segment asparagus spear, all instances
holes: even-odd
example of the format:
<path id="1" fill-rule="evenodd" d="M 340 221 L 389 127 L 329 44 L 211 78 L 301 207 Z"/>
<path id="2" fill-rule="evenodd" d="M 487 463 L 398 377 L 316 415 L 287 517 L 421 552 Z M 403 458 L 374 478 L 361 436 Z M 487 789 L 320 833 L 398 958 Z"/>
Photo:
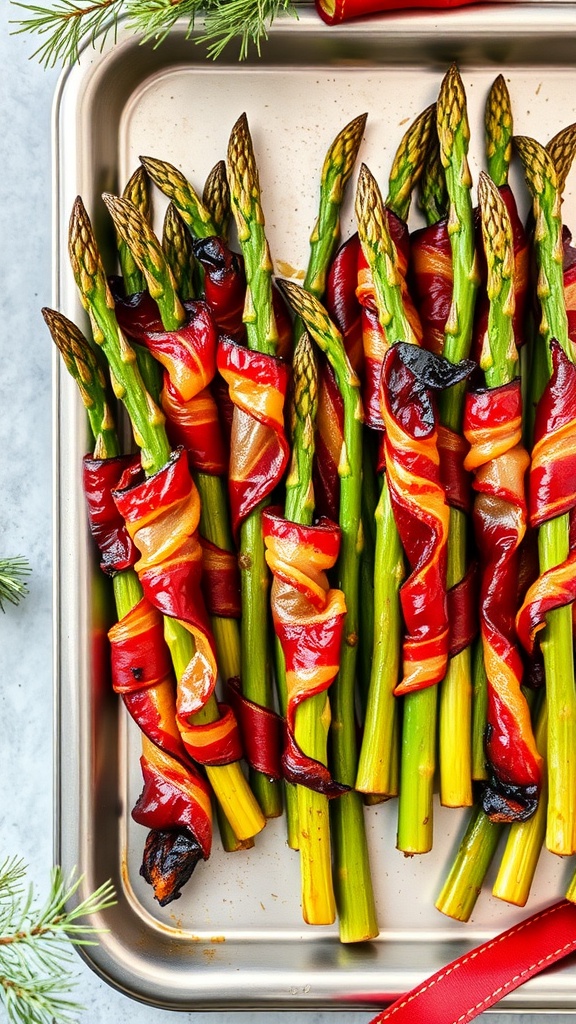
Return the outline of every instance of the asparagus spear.
<path id="1" fill-rule="evenodd" d="M 345 189 L 351 177 L 366 124 L 367 114 L 363 114 L 356 117 L 340 131 L 326 153 L 321 174 L 319 213 L 310 238 L 310 255 L 304 282 L 304 288 L 321 300 L 324 293 L 328 269 L 340 236 L 340 215 Z"/>
<path id="2" fill-rule="evenodd" d="M 140 160 L 150 178 L 175 206 L 186 224 L 195 238 L 205 238 L 218 234 L 216 223 L 209 209 L 200 198 L 190 183 L 181 172 L 170 163 L 155 158 L 142 156 Z"/>
<path id="3" fill-rule="evenodd" d="M 89 218 L 81 200 L 77 198 L 70 218 L 69 254 L 76 283 L 84 306 L 90 318 L 94 340 L 101 348 L 109 364 L 112 383 L 116 396 L 123 402 L 131 422 L 135 440 L 140 448 L 143 471 L 149 476 L 160 470 L 169 460 L 171 452 L 165 429 L 163 414 L 147 393 L 137 366 L 133 350 L 119 329 L 114 312 L 114 305 Z M 259 832 L 264 822 L 238 762 L 228 765 L 207 768 L 207 774 L 215 792 L 238 838 L 247 838 Z M 193 639 L 179 622 L 166 620 L 166 633 L 178 679 L 193 655 Z M 213 721 L 219 712 L 213 696 L 194 720 L 200 722 Z"/>
<path id="4" fill-rule="evenodd" d="M 448 206 L 448 200 L 445 176 L 440 156 L 440 146 L 437 131 L 433 131 L 430 135 L 426 157 L 419 185 L 419 193 L 417 203 L 425 218 L 428 226 L 432 226 L 439 222 L 447 214 Z"/>
<path id="5" fill-rule="evenodd" d="M 357 769 L 357 744 L 355 720 L 355 680 L 358 638 L 359 556 L 362 542 L 361 525 L 362 412 L 358 379 L 352 370 L 344 349 L 342 338 L 317 299 L 292 282 L 284 281 L 282 288 L 296 314 L 301 317 L 313 339 L 327 356 L 334 372 L 344 405 L 344 444 L 339 468 L 341 488 L 340 521 L 342 544 L 338 567 L 338 586 L 344 592 L 347 608 L 339 674 L 331 688 L 332 726 L 331 734 L 333 769 L 336 780 L 352 788 L 332 802 L 332 819 L 335 854 L 335 890 L 340 922 L 340 937 L 343 942 L 365 941 L 378 933 L 370 871 L 362 802 L 358 793 L 353 790 Z"/>
<path id="6" fill-rule="evenodd" d="M 399 588 L 404 575 L 403 553 L 392 511 L 387 483 L 384 477 L 375 514 L 376 532 L 374 567 L 374 648 L 370 683 L 356 785 L 360 791 L 391 795 L 396 788 L 396 764 L 397 702 L 393 694 L 399 676 L 401 618 L 399 600 Z M 396 249 L 390 234 L 380 192 L 368 169 L 363 166 L 358 183 L 356 208 L 359 236 L 373 278 L 379 317 L 385 335 L 390 342 L 403 341 L 419 343 L 404 306 L 405 284 L 401 280 Z M 412 193 L 421 174 L 430 137 L 435 107 L 430 105 L 412 124 L 401 141 L 392 165 L 386 206 L 401 219 L 407 220 Z"/>
<path id="7" fill-rule="evenodd" d="M 303 331 L 295 346 L 293 362 L 293 398 L 291 412 L 292 459 L 286 481 L 285 517 L 293 522 L 309 525 L 313 522 L 314 504 L 312 473 L 314 453 L 314 426 L 318 401 L 316 364 L 311 341 L 307 332 Z M 328 797 L 305 786 L 297 785 L 298 843 L 300 854 L 302 885 L 302 906 L 304 919 L 311 924 L 331 924 L 335 917 L 335 904 L 331 865 L 331 848 Z M 295 714 L 295 740 L 305 754 L 327 765 L 327 744 L 330 719 L 329 695 L 322 693 L 309 698 L 300 704 Z"/>
<path id="8" fill-rule="evenodd" d="M 493 83 L 487 98 L 485 113 L 485 131 L 487 166 L 488 174 L 497 187 L 507 183 L 512 150 L 512 141 L 513 123 L 509 92 L 504 77 L 500 74 Z"/>
<path id="9" fill-rule="evenodd" d="M 232 129 L 227 153 L 227 169 L 231 198 L 231 205 L 244 258 L 246 278 L 246 297 L 244 311 L 248 346 L 251 350 L 275 356 L 278 337 L 272 302 L 272 265 L 265 229 L 264 215 L 261 204 L 258 173 L 246 116 L 242 115 Z M 247 698 L 264 707 L 273 707 L 273 695 L 268 663 L 268 631 L 264 628 L 268 615 L 268 574 L 265 560 L 261 518 L 264 504 L 260 503 L 245 519 L 240 528 L 240 557 L 242 605 L 242 690 Z M 261 772 L 252 771 L 252 785 L 267 818 L 281 814 L 281 793 L 278 783 L 265 777 Z"/>
<path id="10" fill-rule="evenodd" d="M 228 227 L 231 215 L 230 198 L 230 191 L 226 174 L 226 166 L 225 161 L 221 160 L 213 167 L 206 180 L 203 191 L 202 200 L 203 206 L 209 211 L 212 223 L 216 230 L 217 235 L 226 241 L 228 236 Z"/>
<path id="11" fill-rule="evenodd" d="M 162 247 L 167 263 L 172 272 L 178 297 L 184 301 L 193 298 L 196 294 L 194 275 L 195 260 L 192 248 L 192 240 L 190 235 L 174 205 L 169 202 L 163 224 Z"/>
<path id="12" fill-rule="evenodd" d="M 572 606 L 565 606 L 549 613 L 542 643 L 548 705 L 548 776 L 549 792 L 546 843 L 550 850 L 559 854 L 570 854 L 576 852 L 576 695 L 572 633 Z M 545 346 L 549 373 L 551 368 L 550 340 L 555 337 L 570 360 L 575 360 L 574 346 L 569 337 L 564 295 L 563 273 L 562 226 L 557 174 L 551 156 L 535 140 L 525 137 L 515 137 L 515 145 L 523 165 L 526 181 L 532 196 L 535 227 L 534 240 L 538 270 L 537 293 L 541 309 L 541 319 L 539 327 L 540 344 Z M 567 514 L 544 523 L 538 530 L 539 561 L 542 572 L 564 561 L 569 552 L 569 523 Z"/>
<path id="13" fill-rule="evenodd" d="M 435 904 L 436 908 L 447 916 L 463 922 L 469 921 L 486 875 L 495 854 L 503 829 L 503 824 L 491 822 L 479 803 L 471 811 L 467 826 L 450 869 Z"/>
<path id="14" fill-rule="evenodd" d="M 457 68 L 453 64 L 442 82 L 437 107 L 440 154 L 449 200 L 448 229 L 452 253 L 453 275 L 452 301 L 446 323 L 443 353 L 446 358 L 455 363 L 468 356 L 471 346 L 475 296 L 478 282 L 471 197 L 471 180 L 467 157 L 470 136 L 464 88 Z M 450 659 L 447 673 L 440 689 L 439 718 L 440 795 L 442 803 L 451 806 L 466 806 L 472 803 L 471 776 L 471 703 L 472 685 L 471 648 L 467 647 Z M 451 507 L 447 578 L 449 588 L 460 582 L 466 574 L 467 526 L 465 513 Z M 460 432 L 464 386 L 456 386 L 441 397 L 441 419 L 444 425 L 455 432 Z"/>
<path id="15" fill-rule="evenodd" d="M 186 312 L 178 296 L 174 274 L 154 233 L 138 212 L 129 202 L 106 194 L 104 200 L 111 215 L 117 231 L 133 254 L 135 260 L 145 277 L 150 293 L 157 303 L 163 325 L 168 330 L 177 330 L 185 322 Z M 204 537 L 216 546 L 228 551 L 234 550 L 231 532 L 225 480 L 197 470 L 194 476 L 201 498 L 202 505 L 201 532 Z M 212 616 L 211 622 L 216 642 L 220 669 L 224 680 L 238 677 L 240 669 L 240 636 L 236 620 L 219 616 Z M 179 245 L 187 245 L 180 237 Z"/>
<path id="16" fill-rule="evenodd" d="M 135 170 L 124 188 L 122 196 L 138 209 L 145 220 L 150 221 L 150 200 L 149 179 L 143 167 L 139 166 Z M 127 294 L 135 294 L 143 290 L 145 286 L 144 278 L 132 255 L 129 248 L 122 238 L 118 238 L 118 252 L 125 289 Z"/>
<path id="17" fill-rule="evenodd" d="M 432 686 L 405 696 L 401 754 L 401 779 L 398 820 L 398 848 L 408 853 L 425 852 L 432 847 L 432 806 L 435 754 L 437 687 Z M 381 542 L 376 564 L 375 591 L 382 608 L 382 626 L 377 629 L 377 636 L 383 628 L 388 642 L 380 646 L 374 668 L 386 685 L 379 687 L 381 704 L 386 702 L 386 711 L 379 716 L 379 733 L 386 724 L 385 742 L 380 738 L 381 755 L 384 766 L 391 763 L 390 752 L 393 734 L 394 689 L 398 681 L 401 640 L 401 617 L 399 599 L 399 589 L 404 573 L 402 550 L 394 520 L 387 484 L 384 480 L 379 509 L 382 520 Z M 387 226 L 381 197 L 377 184 L 367 168 L 363 167 L 359 177 L 357 197 L 357 217 L 362 245 L 372 271 L 380 321 L 390 339 L 417 344 L 418 340 L 406 313 L 402 291 L 406 287 L 399 277 L 397 253 Z"/>
<path id="18" fill-rule="evenodd" d="M 340 215 L 346 187 L 351 177 L 366 124 L 367 114 L 362 114 L 353 119 L 336 135 L 325 156 L 321 172 L 319 208 L 315 224 L 310 237 L 310 251 L 308 265 L 303 286 L 318 298 L 322 298 L 325 290 L 327 273 L 340 237 Z M 294 845 L 294 833 L 299 831 L 292 806 L 292 791 L 289 783 L 286 787 L 286 806 L 288 825 L 289 844 Z M 283 659 L 277 643 L 276 652 L 276 676 L 282 704 L 286 702 Z M 294 326 L 294 337 L 296 346 L 305 329 L 301 320 L 297 320 Z M 308 473 L 303 469 L 304 479 Z M 314 448 L 309 455 L 313 458 Z M 292 446 L 294 452 L 295 441 Z"/>
<path id="19" fill-rule="evenodd" d="M 494 896 L 517 906 L 525 906 L 527 901 L 546 833 L 547 802 L 546 761 L 547 745 L 547 705 L 544 697 L 537 714 L 535 731 L 536 743 L 543 760 L 544 775 L 537 808 L 533 816 L 527 821 L 513 823 L 510 827 L 506 843 L 492 891 Z"/>

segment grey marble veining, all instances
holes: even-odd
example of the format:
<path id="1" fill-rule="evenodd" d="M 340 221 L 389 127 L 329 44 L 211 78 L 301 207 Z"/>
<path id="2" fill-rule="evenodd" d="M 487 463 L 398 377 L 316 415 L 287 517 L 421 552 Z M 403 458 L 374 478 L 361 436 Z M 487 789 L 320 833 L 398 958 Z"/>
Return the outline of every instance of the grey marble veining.
<path id="1" fill-rule="evenodd" d="M 33 565 L 28 597 L 19 609 L 9 606 L 0 619 L 0 719 L 3 724 L 0 751 L 0 860 L 15 853 L 26 860 L 39 895 L 46 893 L 52 858 L 53 814 L 52 776 L 53 764 L 52 733 L 51 601 L 51 452 L 51 343 L 40 314 L 41 306 L 50 304 L 52 268 L 50 110 L 58 72 L 46 71 L 28 59 L 32 40 L 10 34 L 9 20 L 16 11 L 4 0 L 0 15 L 0 143 L 1 161 L 0 187 L 0 554 L 25 554 Z M 154 1024 L 178 1020 L 204 1024 L 263 1024 L 273 1015 L 259 1012 L 174 1013 L 138 1004 L 101 981 L 78 958 L 76 996 L 86 1009 L 81 1019 L 96 1024 L 122 1019 L 125 1024 Z M 371 1013 L 286 1013 L 279 1015 L 283 1024 L 325 1024 L 345 1020 L 347 1024 L 368 1024 Z M 486 1014 L 479 1018 L 486 1024 L 534 1024 L 548 1018 L 541 1015 Z M 570 1015 L 553 1015 L 558 1022 L 573 1020 Z"/>

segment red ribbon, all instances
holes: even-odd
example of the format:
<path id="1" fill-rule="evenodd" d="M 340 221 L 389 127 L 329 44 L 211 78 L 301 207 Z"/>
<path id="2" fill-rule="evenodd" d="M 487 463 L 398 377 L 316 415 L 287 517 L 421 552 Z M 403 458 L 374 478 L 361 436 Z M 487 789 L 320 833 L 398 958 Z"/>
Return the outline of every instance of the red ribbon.
<path id="1" fill-rule="evenodd" d="M 316 0 L 316 10 L 324 22 L 329 25 L 334 25 L 358 17 L 385 12 L 392 12 L 398 10 L 418 8 L 426 8 L 449 9 L 466 5 L 479 0 L 444 0 L 440 3 L 436 0 L 336 0 L 335 4 L 327 9 L 322 0 Z"/>
<path id="2" fill-rule="evenodd" d="M 437 972 L 420 985 L 398 999 L 384 1011 L 373 1018 L 371 1024 L 467 1024 L 529 979 L 576 950 L 576 905 L 564 900 L 537 913 L 465 954 Z"/>

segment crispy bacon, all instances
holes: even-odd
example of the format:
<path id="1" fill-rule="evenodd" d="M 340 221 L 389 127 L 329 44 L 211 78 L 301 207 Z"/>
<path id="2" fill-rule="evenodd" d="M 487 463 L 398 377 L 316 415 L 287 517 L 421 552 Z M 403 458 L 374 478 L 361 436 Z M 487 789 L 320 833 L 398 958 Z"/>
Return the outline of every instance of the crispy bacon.
<path id="1" fill-rule="evenodd" d="M 156 897 L 163 907 L 180 896 L 180 889 L 190 877 L 199 860 L 210 857 L 212 838 L 212 818 L 210 792 L 206 781 L 199 775 L 144 738 L 141 765 L 144 784 L 142 792 L 133 809 L 132 816 L 137 823 L 152 830 L 147 838 L 141 870 L 143 877 L 153 886 Z"/>
<path id="2" fill-rule="evenodd" d="M 164 387 L 161 400 L 168 422 L 168 432 L 173 446 L 183 445 L 187 449 L 192 466 L 199 471 L 214 475 L 226 475 L 228 464 L 227 448 L 219 419 L 218 409 L 210 388 L 216 371 L 216 354 L 217 332 L 207 304 L 196 300 L 184 303 L 188 319 L 183 327 L 175 331 L 164 330 L 155 304 L 147 293 L 140 293 L 124 300 L 116 299 L 116 314 L 120 327 L 130 337 L 146 347 L 164 368 Z"/>
<path id="3" fill-rule="evenodd" d="M 258 504 L 269 496 L 282 478 L 289 456 L 289 448 L 284 431 L 284 404 L 288 381 L 288 366 L 278 358 L 247 349 L 228 338 L 219 338 L 217 360 L 218 368 L 228 385 L 234 408 L 232 428 L 229 489 L 233 530 L 236 536 L 243 521 Z"/>
<path id="4" fill-rule="evenodd" d="M 403 646 L 404 675 L 395 692 L 400 695 L 440 682 L 445 675 L 450 648 L 446 580 L 447 543 L 449 520 L 449 510 L 441 480 L 436 411 L 429 390 L 449 386 L 466 376 L 473 367 L 469 361 L 454 365 L 415 345 L 402 343 L 391 347 L 384 357 L 381 396 L 385 434 L 384 451 L 391 501 L 400 538 L 412 571 L 399 592 L 407 633 Z"/>
<path id="5" fill-rule="evenodd" d="M 273 574 L 271 601 L 274 627 L 284 653 L 288 696 L 286 718 L 286 741 L 282 761 L 285 777 L 293 783 L 299 783 L 331 797 L 339 795 L 347 789 L 334 781 L 325 765 L 307 756 L 297 744 L 294 733 L 296 710 L 303 701 L 328 689 L 338 672 L 344 621 L 346 610 L 343 592 L 330 588 L 326 573 L 335 565 L 340 545 L 340 529 L 333 523 L 322 518 L 315 526 L 304 526 L 286 520 L 277 509 L 270 509 L 263 514 L 263 528 L 267 562 Z"/>
<path id="6" fill-rule="evenodd" d="M 144 480 L 140 470 L 127 471 L 113 497 L 141 556 L 135 566 L 146 597 L 161 614 L 179 621 L 192 637 L 194 652 L 178 682 L 177 699 L 177 724 L 189 757 L 201 764 L 216 765 L 237 760 L 241 755 L 241 747 L 235 718 L 227 707 L 221 704 L 221 718 L 206 725 L 192 724 L 188 719 L 202 709 L 214 692 L 217 674 L 214 646 L 202 591 L 202 550 L 197 531 L 200 514 L 199 496 L 191 477 L 185 451 L 179 448 L 159 472 Z"/>
<path id="7" fill-rule="evenodd" d="M 523 667 L 515 630 L 520 549 L 526 530 L 525 476 L 530 460 L 522 444 L 522 403 L 520 383 L 518 379 L 503 386 L 469 393 L 465 398 L 464 433 L 471 446 L 464 465 L 474 472 L 474 488 L 477 494 L 474 504 L 473 520 L 481 561 L 480 624 L 488 687 L 487 727 L 485 741 L 488 781 L 483 794 L 484 811 L 495 821 L 525 820 L 535 811 L 540 784 L 542 760 L 537 750 L 532 730 L 529 709 L 521 690 Z"/>
<path id="8" fill-rule="evenodd" d="M 536 409 L 532 459 L 529 477 L 529 517 L 531 526 L 536 527 L 555 517 L 572 511 L 576 506 L 576 368 L 567 357 L 557 341 L 551 340 L 553 371 Z M 576 598 L 576 552 L 573 548 L 564 562 L 541 574 L 529 588 L 516 620 L 518 635 L 528 653 L 533 652 L 538 632 L 545 626 L 547 612 L 573 602 Z"/>
<path id="9" fill-rule="evenodd" d="M 212 833 L 209 789 L 205 781 L 190 762 L 176 722 L 176 686 L 169 653 L 164 640 L 162 616 L 144 597 L 109 630 L 113 687 L 142 732 L 144 791 L 133 812 L 135 819 L 152 829 L 147 840 L 141 872 L 154 889 L 156 897 L 163 906 L 180 895 L 180 889 L 190 876 L 200 857 L 209 857 Z M 111 494 L 125 472 L 136 472 L 139 461 L 137 456 L 97 459 L 86 456 L 83 462 L 83 477 L 90 527 L 101 553 L 103 570 L 111 575 L 133 566 L 137 557 L 137 550 Z"/>
<path id="10" fill-rule="evenodd" d="M 435 224 L 413 232 L 410 241 L 411 272 L 410 282 L 423 327 L 423 346 L 436 353 L 442 353 L 444 345 L 444 329 L 451 307 L 453 284 L 452 257 L 447 218 L 443 218 Z M 529 292 L 530 252 L 527 234 L 518 213 L 514 196 L 508 185 L 501 185 L 499 190 L 508 210 L 512 226 L 515 262 L 514 291 L 515 298 L 514 331 L 517 348 L 525 341 L 524 321 Z M 479 361 L 487 324 L 488 310 L 488 298 L 482 298 L 482 289 L 477 306 L 472 353 L 474 358 Z M 477 247 L 482 261 L 483 246 Z"/>

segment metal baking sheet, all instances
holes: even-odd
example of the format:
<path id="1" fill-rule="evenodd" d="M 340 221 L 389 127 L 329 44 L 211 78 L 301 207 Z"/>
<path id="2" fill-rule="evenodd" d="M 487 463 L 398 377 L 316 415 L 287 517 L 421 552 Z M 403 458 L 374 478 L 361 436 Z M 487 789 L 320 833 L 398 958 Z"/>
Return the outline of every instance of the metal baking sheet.
<path id="1" fill-rule="evenodd" d="M 424 857 L 406 858 L 395 849 L 395 809 L 392 803 L 366 809 L 366 815 L 381 932 L 378 940 L 358 947 L 339 944 L 336 927 L 315 929 L 301 923 L 298 856 L 286 848 L 283 821 L 270 822 L 252 852 L 222 855 L 216 839 L 210 862 L 200 865 L 178 901 L 162 911 L 138 874 L 145 831 L 131 821 L 130 810 L 140 790 L 139 738 L 111 691 L 106 669 L 107 595 L 87 532 L 79 469 L 87 443 L 85 419 L 73 382 L 54 360 L 55 498 L 56 859 L 67 871 L 75 865 L 90 889 L 110 877 L 116 886 L 119 905 L 100 922 L 109 929 L 85 955 L 94 970 L 124 992 L 161 1007 L 182 1009 L 338 1009 L 382 1006 L 473 945 L 521 919 L 525 913 L 492 899 L 489 881 L 469 925 L 458 924 L 437 913 L 433 904 L 465 820 L 462 812 L 435 808 L 435 850 Z M 471 170 L 478 172 L 484 96 L 497 73 L 506 75 L 513 102 L 516 132 L 545 141 L 576 118 L 576 4 L 516 4 L 479 6 L 452 12 L 408 12 L 327 29 L 308 6 L 299 7 L 299 19 L 281 18 L 274 25 L 260 59 L 207 61 L 201 49 L 178 28 L 156 51 L 126 35 L 100 52 L 85 50 L 79 63 L 63 75 L 54 107 L 55 245 L 55 306 L 80 323 L 82 314 L 67 260 L 67 222 L 76 194 L 81 194 L 103 243 L 112 236 L 100 193 L 120 190 L 143 153 L 174 162 L 200 188 L 213 164 L 225 155 L 230 128 L 240 113 L 247 112 L 258 160 L 270 245 L 277 269 L 285 276 L 303 270 L 317 199 L 317 182 L 325 150 L 337 131 L 358 112 L 370 113 L 361 157 L 384 184 L 396 145 L 410 120 L 435 98 L 442 77 L 451 61 L 458 61 L 467 92 L 473 136 Z M 576 966 L 566 966 L 532 980 L 501 1003 L 503 1009 L 576 1011 Z M 543 853 L 528 909 L 537 910 L 562 895 L 573 866 Z M 576 203 L 570 178 L 564 208 L 567 222 L 576 225 Z M 351 202 L 344 216 L 343 236 L 354 229 Z"/>

